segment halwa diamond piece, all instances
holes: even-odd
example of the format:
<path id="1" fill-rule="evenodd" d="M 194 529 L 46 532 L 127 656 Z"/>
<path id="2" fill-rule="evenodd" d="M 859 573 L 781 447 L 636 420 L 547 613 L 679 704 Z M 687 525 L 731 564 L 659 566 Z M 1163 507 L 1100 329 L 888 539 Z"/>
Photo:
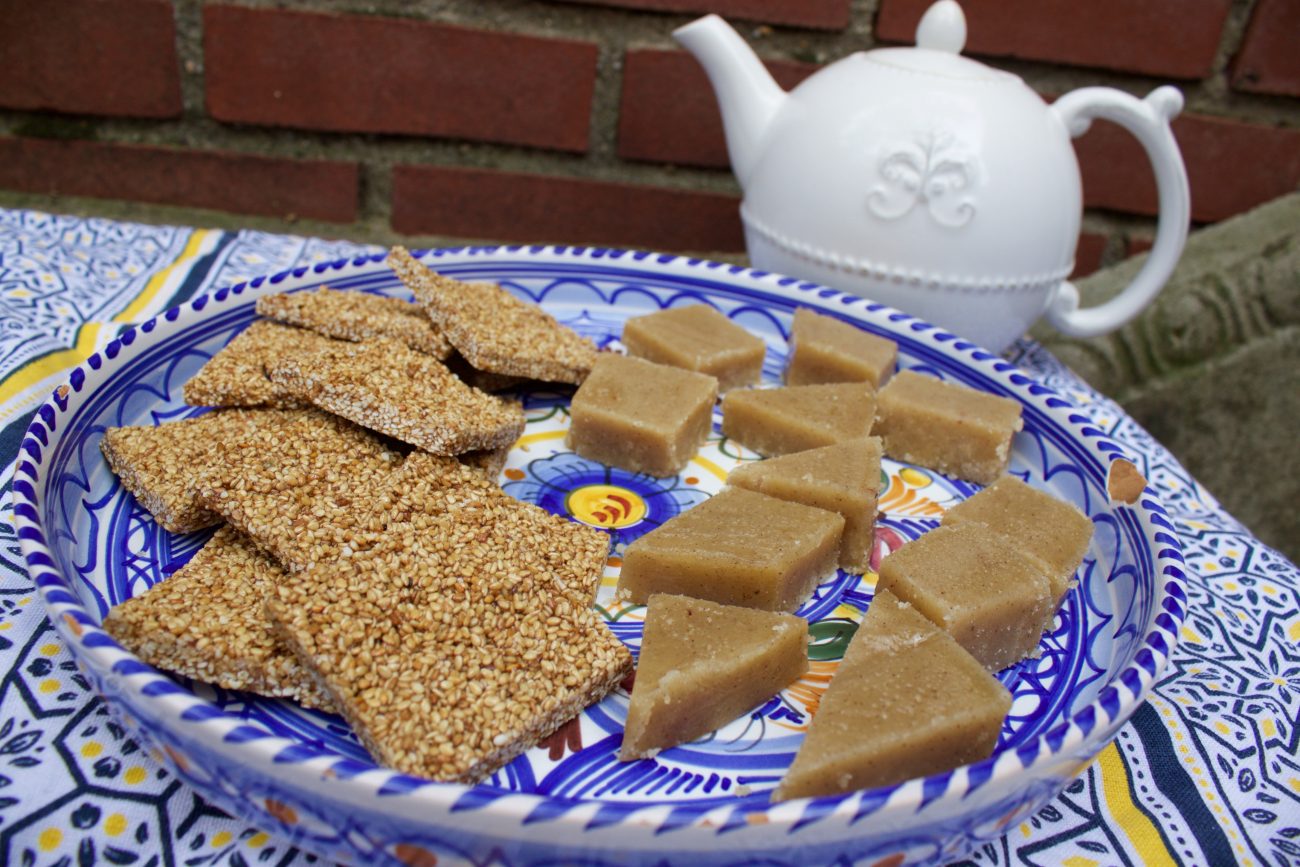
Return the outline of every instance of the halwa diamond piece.
<path id="1" fill-rule="evenodd" d="M 793 611 L 810 596 L 818 581 L 835 573 L 844 520 L 840 514 L 774 498 L 741 488 L 728 488 L 633 542 L 625 551 L 618 587 L 619 595 L 642 604 L 654 593 L 671 593 L 728 604 L 774 611 Z"/>
<path id="2" fill-rule="evenodd" d="M 1050 566 L 1049 578 L 1057 605 L 1067 591 L 1091 541 L 1094 529 L 1091 520 L 1071 504 L 1032 487 L 1012 476 L 1002 476 L 989 487 L 948 510 L 942 523 L 949 526 L 970 521 L 982 523 L 1011 539 L 1025 551 L 1038 557 Z"/>
<path id="3" fill-rule="evenodd" d="M 797 616 L 726 605 L 677 595 L 657 594 L 650 597 L 620 757 L 623 761 L 652 756 L 663 749 L 696 739 L 737 718 L 791 684 L 807 671 L 808 623 Z"/>
<path id="4" fill-rule="evenodd" d="M 1015 401 L 911 371 L 901 371 L 879 393 L 879 415 L 874 432 L 883 439 L 885 454 L 895 459 L 919 465 L 981 484 L 990 484 L 1007 470 L 1013 435 L 1023 427 L 1020 405 Z"/>
<path id="5" fill-rule="evenodd" d="M 765 343 L 712 307 L 704 304 L 693 304 L 664 310 L 627 320 L 623 328 L 622 341 L 630 355 L 658 363 L 715 376 L 722 391 L 738 386 L 755 384 L 759 381 L 766 350 Z"/>
<path id="6" fill-rule="evenodd" d="M 869 385 L 856 383 L 777 387 L 770 389 L 748 389 L 732 391 L 723 398 L 723 434 L 765 456 L 779 455 L 816 448 L 847 440 L 865 438 L 871 433 L 876 411 L 875 394 Z"/>
<path id="7" fill-rule="evenodd" d="M 1045 562 L 1020 550 L 1015 543 L 980 523 L 971 522 L 939 527 L 893 551 L 881 562 L 877 587 L 888 590 L 909 603 L 945 631 L 991 672 L 1000 670 L 1032 654 L 1056 605 Z"/>
<path id="8" fill-rule="evenodd" d="M 873 541 L 878 495 L 881 484 L 881 443 L 878 438 L 869 437 L 740 465 L 729 473 L 728 483 L 779 498 L 840 513 L 846 520 L 841 544 L 839 566 L 847 571 L 861 573 L 868 570 Z"/>
<path id="9" fill-rule="evenodd" d="M 897 354 L 897 344 L 893 341 L 873 334 L 850 324 L 806 308 L 799 308 L 794 313 L 790 341 L 792 349 L 785 376 L 786 384 L 793 385 L 844 382 L 866 382 L 878 389 L 893 375 Z"/>

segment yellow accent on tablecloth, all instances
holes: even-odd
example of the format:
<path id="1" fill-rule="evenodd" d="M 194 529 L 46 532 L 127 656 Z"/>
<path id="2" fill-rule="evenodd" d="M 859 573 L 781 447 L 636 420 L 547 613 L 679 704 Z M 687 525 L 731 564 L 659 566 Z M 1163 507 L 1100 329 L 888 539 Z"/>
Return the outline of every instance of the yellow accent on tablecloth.
<path id="1" fill-rule="evenodd" d="M 0 404 L 6 411 L 0 415 L 0 422 L 5 421 L 7 417 L 29 409 L 34 400 L 44 400 L 46 395 L 71 368 L 82 363 L 109 340 L 104 333 L 115 334 L 117 330 L 108 326 L 129 324 L 146 312 L 154 316 L 162 310 L 152 309 L 159 301 L 170 297 L 177 280 L 183 280 L 196 259 L 207 252 L 208 242 L 221 235 L 218 231 L 197 229 L 193 231 L 178 257 L 148 280 L 140 293 L 107 322 L 89 322 L 78 328 L 73 345 L 63 350 L 49 353 L 24 365 L 0 381 Z"/>
<path id="2" fill-rule="evenodd" d="M 1112 741 L 1101 752 L 1098 759 L 1105 797 L 1110 816 L 1116 821 L 1116 832 L 1122 831 L 1146 867 L 1175 867 L 1176 862 L 1170 858 L 1163 838 L 1147 814 L 1141 810 L 1133 800 L 1129 786 L 1129 773 L 1116 743 Z"/>

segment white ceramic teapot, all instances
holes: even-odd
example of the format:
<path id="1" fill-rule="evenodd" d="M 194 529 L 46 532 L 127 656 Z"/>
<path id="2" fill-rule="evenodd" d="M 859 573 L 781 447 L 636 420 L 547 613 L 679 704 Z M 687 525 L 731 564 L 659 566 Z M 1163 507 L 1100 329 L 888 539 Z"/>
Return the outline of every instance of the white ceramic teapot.
<path id="1" fill-rule="evenodd" d="M 926 13 L 917 30 L 917 47 L 858 52 L 824 68 L 787 93 L 779 87 L 744 41 L 721 19 L 712 14 L 675 30 L 674 37 L 703 64 L 720 102 L 733 171 L 745 192 L 741 212 L 753 267 L 808 279 L 898 307 L 999 352 L 1044 313 L 1058 329 L 1073 336 L 1092 336 L 1117 328 L 1147 306 L 1167 280 L 1186 241 L 1190 208 L 1186 171 L 1168 123 L 1182 109 L 1182 95 L 1173 87 L 1160 87 L 1143 100 L 1109 88 L 1083 88 L 1048 104 L 1016 76 L 960 56 L 966 37 L 965 17 L 955 0 L 939 0 Z M 1161 205 L 1154 249 L 1132 285 L 1101 306 L 1080 310 L 1077 290 L 1065 279 L 1072 270 L 1082 211 L 1081 180 L 1071 138 L 1083 134 L 1095 116 L 1120 123 L 1139 139 L 1154 167 Z"/>

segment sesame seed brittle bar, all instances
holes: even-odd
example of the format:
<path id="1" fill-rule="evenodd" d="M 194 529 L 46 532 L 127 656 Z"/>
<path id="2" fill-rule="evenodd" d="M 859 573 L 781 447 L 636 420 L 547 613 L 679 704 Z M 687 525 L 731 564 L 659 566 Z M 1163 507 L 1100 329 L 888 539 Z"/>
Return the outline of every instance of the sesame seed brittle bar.
<path id="1" fill-rule="evenodd" d="M 259 314 L 275 320 L 315 331 L 330 337 L 355 342 L 384 337 L 395 339 L 418 351 L 444 360 L 452 353 L 451 345 L 420 307 L 405 300 L 358 291 L 342 291 L 322 287 L 318 291 L 269 294 L 256 300 L 256 309 Z"/>
<path id="2" fill-rule="evenodd" d="M 384 339 L 355 344 L 342 344 L 289 355 L 277 360 L 269 369 L 270 378 L 298 397 L 369 428 L 435 454 L 454 455 L 470 451 L 495 449 L 511 445 L 523 431 L 525 420 L 520 404 L 488 395 L 463 383 L 438 361 L 393 340 Z"/>
<path id="3" fill-rule="evenodd" d="M 373 511 L 368 504 L 378 491 L 385 490 L 404 458 L 371 432 L 337 416 L 311 410 L 309 425 L 300 425 L 289 437 L 268 429 L 264 437 L 243 439 L 229 462 L 206 469 L 195 480 L 200 499 L 288 569 L 309 567 L 318 559 L 339 559 L 354 532 L 360 532 Z"/>
<path id="4" fill-rule="evenodd" d="M 536 574 L 529 579 L 546 592 L 567 595 L 582 606 L 593 605 L 611 545 L 607 533 L 563 518 L 509 495 L 473 465 L 421 452 L 413 452 L 390 480 L 386 491 L 369 505 L 376 514 L 370 525 L 383 524 L 386 532 L 394 528 L 408 529 L 449 512 L 459 516 L 464 523 L 479 525 L 482 530 L 476 538 L 490 546 L 496 542 L 495 535 L 507 532 L 549 541 L 551 548 L 539 547 L 529 557 L 538 556 Z M 533 585 L 521 583 L 521 591 Z M 534 563 L 526 558 L 521 563 Z"/>
<path id="5" fill-rule="evenodd" d="M 274 634 L 265 615 L 264 600 L 271 587 L 283 577 L 283 569 L 235 529 L 225 525 L 183 567 L 142 594 L 112 608 L 102 627 L 125 647 L 151 665 L 227 689 L 252 691 L 261 695 L 294 699 L 309 707 L 334 711 L 332 698 L 318 686 L 314 676 Z"/>
<path id="6" fill-rule="evenodd" d="M 538 306 L 519 299 L 500 287 L 492 284 L 466 283 L 443 276 L 429 269 L 402 247 L 394 247 L 387 258 L 389 264 L 457 350 L 474 369 L 543 381 L 580 384 L 589 372 L 598 353 L 595 344 L 562 324 Z"/>
<path id="7" fill-rule="evenodd" d="M 310 405 L 294 397 L 283 387 L 272 382 L 267 375 L 267 367 L 272 360 L 286 354 L 316 346 L 329 345 L 333 341 L 315 332 L 263 320 L 254 322 L 209 360 L 182 388 L 186 403 L 202 406 L 300 408 Z"/>
<path id="8" fill-rule="evenodd" d="M 154 425 L 107 428 L 101 442 L 101 449 L 110 467 L 123 485 L 165 530 L 177 533 L 191 532 L 219 523 L 220 517 L 197 497 L 196 480 L 202 473 L 215 467 L 224 467 L 233 459 L 228 453 L 242 442 L 264 438 L 267 428 L 274 430 L 273 435 L 291 437 L 321 413 L 313 410 L 226 409 L 183 420 Z"/>
<path id="9" fill-rule="evenodd" d="M 192 478 L 191 497 L 207 506 L 215 503 L 240 525 L 259 534 L 259 544 L 231 526 L 223 527 L 187 565 L 143 594 L 113 608 L 104 628 L 150 664 L 230 689 L 244 689 L 270 696 L 295 698 L 309 706 L 334 710 L 332 698 L 273 631 L 265 612 L 265 596 L 285 575 L 282 565 L 263 551 L 282 556 L 320 548 L 346 516 L 366 517 L 369 512 L 348 508 L 366 493 L 383 486 L 403 459 L 373 434 L 345 420 L 313 409 L 300 411 L 228 410 L 201 416 L 240 420 L 210 460 L 185 464 Z M 168 434 L 174 425 L 164 425 L 161 433 Z"/>
<path id="10" fill-rule="evenodd" d="M 632 669 L 631 655 L 590 607 L 591 593 L 604 565 L 608 541 L 600 532 L 569 523 L 507 496 L 470 469 L 438 457 L 416 453 L 395 477 L 384 512 L 389 519 L 384 531 L 343 559 L 317 559 L 314 568 L 292 573 L 267 602 L 267 611 L 306 663 L 317 672 L 362 741 L 378 760 L 403 772 L 445 781 L 479 781 L 609 692 Z"/>
<path id="11" fill-rule="evenodd" d="M 222 460 L 199 471 L 194 494 L 284 566 L 243 600 L 254 608 L 262 595 L 265 634 L 232 629 L 244 643 L 290 650 L 312 682 L 296 684 L 300 699 L 341 710 L 377 759 L 400 770 L 442 780 L 479 781 L 609 692 L 632 668 L 631 656 L 591 607 L 609 548 L 606 535 L 509 497 L 479 469 L 452 458 L 416 451 L 404 459 L 376 436 L 343 419 L 316 411 L 228 410 L 218 414 L 257 416 L 262 424 L 247 424 L 220 449 Z M 158 664 L 218 681 L 231 659 L 213 659 L 212 654 L 237 655 L 199 632 L 191 657 L 175 650 Z M 171 597 L 186 596 L 193 619 L 204 603 L 178 582 Z M 117 618 L 147 620 L 146 611 L 122 609 Z M 226 680 L 230 687 L 252 688 L 251 680 Z"/>

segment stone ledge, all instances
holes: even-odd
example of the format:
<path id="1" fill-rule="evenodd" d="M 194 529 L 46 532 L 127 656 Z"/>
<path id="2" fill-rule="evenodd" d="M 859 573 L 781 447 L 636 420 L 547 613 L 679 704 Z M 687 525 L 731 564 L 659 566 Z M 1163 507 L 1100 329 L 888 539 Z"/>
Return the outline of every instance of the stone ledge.
<path id="1" fill-rule="evenodd" d="M 1300 474 L 1295 471 L 1296 426 L 1300 421 L 1300 193 L 1294 193 L 1223 223 L 1193 233 L 1173 276 L 1154 304 L 1137 319 L 1112 334 L 1086 340 L 1063 337 L 1040 322 L 1033 334 L 1092 386 L 1118 400 L 1131 415 L 1171 451 L 1226 507 L 1258 536 L 1294 560 L 1300 559 Z M 1137 256 L 1077 283 L 1084 305 L 1102 303 L 1128 284 L 1146 258 Z"/>
<path id="2" fill-rule="evenodd" d="M 1300 562 L 1300 476 L 1297 472 L 1296 431 L 1300 416 L 1300 328 L 1290 328 L 1253 342 L 1224 357 L 1151 384 L 1122 402 L 1129 413 L 1178 458 L 1220 503 L 1257 536 L 1295 562 Z"/>

